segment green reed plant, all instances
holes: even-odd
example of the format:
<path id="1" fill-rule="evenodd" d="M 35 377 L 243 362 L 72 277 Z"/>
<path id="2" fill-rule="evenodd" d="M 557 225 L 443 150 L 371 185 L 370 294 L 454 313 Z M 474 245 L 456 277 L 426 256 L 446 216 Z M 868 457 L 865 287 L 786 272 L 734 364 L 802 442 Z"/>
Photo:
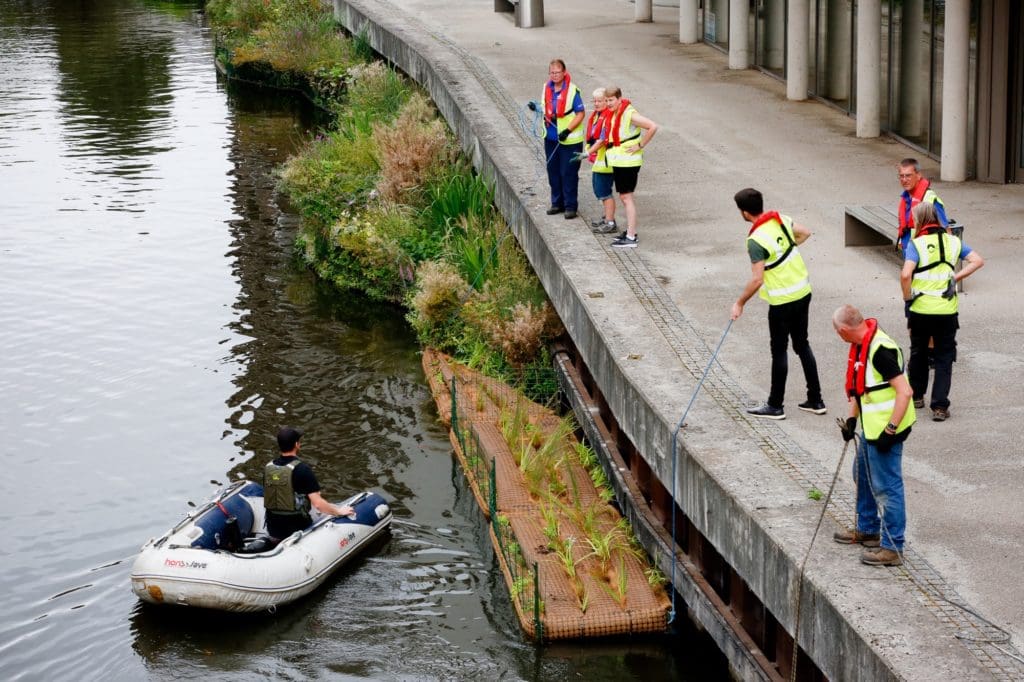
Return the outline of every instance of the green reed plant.
<path id="1" fill-rule="evenodd" d="M 626 600 L 628 583 L 628 574 L 626 570 L 625 558 L 620 554 L 618 564 L 618 570 L 616 576 L 616 585 L 618 597 L 618 601 L 620 605 L 624 605 Z"/>
<path id="2" fill-rule="evenodd" d="M 597 459 L 596 455 L 592 449 L 584 443 L 578 441 L 573 444 L 573 450 L 576 456 L 577 460 L 583 467 L 589 471 L 590 468 L 597 464 Z"/>
<path id="3" fill-rule="evenodd" d="M 592 551 L 592 555 L 596 558 L 600 565 L 603 573 L 607 574 L 611 565 L 612 552 L 618 547 L 622 539 L 621 532 L 618 528 L 614 526 L 603 533 L 597 529 L 592 529 L 586 540 Z"/>
<path id="4" fill-rule="evenodd" d="M 349 69 L 347 96 L 347 105 L 350 109 L 370 114 L 377 123 L 389 123 L 395 119 L 402 107 L 414 92 L 413 85 L 394 69 L 380 61 L 373 61 L 365 64 L 358 64 Z"/>
<path id="5" fill-rule="evenodd" d="M 576 427 L 574 418 L 570 414 L 560 420 L 555 428 L 545 435 L 536 455 L 543 461 L 552 462 L 560 458 L 559 456 L 567 448 L 569 436 L 573 433 Z"/>
<path id="6" fill-rule="evenodd" d="M 571 580 L 576 580 L 576 561 L 573 555 L 573 546 L 575 542 L 575 538 L 571 536 L 562 539 L 560 544 L 553 549 L 563 569 Z"/>
<path id="7" fill-rule="evenodd" d="M 483 220 L 477 216 L 461 216 L 457 227 L 448 230 L 448 252 L 451 259 L 465 279 L 476 291 L 482 291 L 497 269 L 497 253 L 500 236 L 490 229 L 474 229 L 470 227 L 471 222 Z"/>
<path id="8" fill-rule="evenodd" d="M 560 539 L 560 523 L 557 508 L 549 503 L 540 505 L 540 509 L 544 523 L 543 533 L 548 541 L 548 547 L 554 549 L 559 545 Z"/>
<path id="9" fill-rule="evenodd" d="M 351 38 L 355 55 L 363 61 L 368 62 L 375 60 L 377 56 L 375 51 L 372 47 L 368 38 L 367 28 L 365 25 L 360 31 Z"/>
<path id="10" fill-rule="evenodd" d="M 648 565 L 644 570 L 645 578 L 646 576 L 648 582 L 651 587 L 659 587 L 663 586 L 667 583 L 667 579 L 663 573 L 656 567 L 652 565 Z"/>
<path id="11" fill-rule="evenodd" d="M 428 203 L 427 214 L 430 220 L 435 226 L 447 228 L 454 224 L 462 217 L 489 217 L 493 215 L 493 192 L 489 184 L 480 176 L 476 174 L 465 164 L 457 164 L 450 174 L 438 178 L 427 190 Z"/>

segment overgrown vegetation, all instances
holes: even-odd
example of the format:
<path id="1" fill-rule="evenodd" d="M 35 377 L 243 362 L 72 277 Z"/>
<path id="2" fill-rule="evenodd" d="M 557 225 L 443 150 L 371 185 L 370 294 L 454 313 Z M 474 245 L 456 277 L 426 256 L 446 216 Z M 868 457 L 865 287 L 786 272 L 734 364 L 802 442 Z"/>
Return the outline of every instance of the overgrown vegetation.
<path id="1" fill-rule="evenodd" d="M 303 90 L 335 117 L 335 126 L 311 139 L 280 170 L 280 185 L 303 218 L 296 253 L 323 278 L 342 288 L 360 291 L 372 300 L 402 305 L 421 342 L 451 354 L 476 369 L 526 390 L 531 398 L 546 400 L 556 388 L 545 344 L 563 329 L 535 275 L 494 207 L 493 189 L 460 155 L 454 138 L 427 97 L 403 76 L 380 61 L 375 61 L 366 36 L 345 37 L 334 21 L 329 7 L 318 0 L 209 0 L 206 13 L 221 45 L 221 59 L 232 68 L 265 75 L 268 81 Z"/>

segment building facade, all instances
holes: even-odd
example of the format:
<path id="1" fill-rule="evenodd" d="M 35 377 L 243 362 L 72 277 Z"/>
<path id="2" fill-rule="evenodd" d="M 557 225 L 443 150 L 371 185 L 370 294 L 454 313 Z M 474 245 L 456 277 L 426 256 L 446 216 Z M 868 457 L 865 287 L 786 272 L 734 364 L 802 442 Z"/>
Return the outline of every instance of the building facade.
<path id="1" fill-rule="evenodd" d="M 994 183 L 1024 183 L 1024 9 L 1020 0 L 680 0 L 680 41 L 689 43 L 703 41 L 729 53 L 729 68 L 756 68 L 786 81 L 789 99 L 820 98 L 855 117 L 858 136 L 867 138 L 889 133 L 929 156 L 940 160 L 942 180 L 959 181 L 971 177 Z"/>

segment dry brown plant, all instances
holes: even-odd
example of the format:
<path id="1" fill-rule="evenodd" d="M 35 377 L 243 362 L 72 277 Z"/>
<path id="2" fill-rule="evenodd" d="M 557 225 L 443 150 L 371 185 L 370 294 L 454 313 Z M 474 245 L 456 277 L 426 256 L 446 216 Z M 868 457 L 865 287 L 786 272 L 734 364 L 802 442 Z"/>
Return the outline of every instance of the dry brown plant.
<path id="1" fill-rule="evenodd" d="M 411 190 L 421 187 L 426 179 L 452 162 L 454 148 L 449 139 L 444 123 L 436 117 L 428 100 L 421 94 L 415 93 L 403 107 L 396 121 L 390 125 L 374 124 L 373 138 L 377 146 L 380 169 L 380 177 L 376 189 L 383 199 L 398 200 Z"/>
<path id="2" fill-rule="evenodd" d="M 447 321 L 460 307 L 468 286 L 451 264 L 437 261 L 427 261 L 418 268 L 417 275 L 419 290 L 412 299 L 411 307 L 420 321 L 429 325 L 440 325 Z"/>
<path id="3" fill-rule="evenodd" d="M 501 321 L 491 326 L 492 343 L 503 350 L 504 355 L 513 366 L 522 366 L 535 359 L 541 349 L 546 317 L 545 311 L 546 303 L 539 309 L 531 303 L 516 303 L 512 308 L 510 319 Z"/>

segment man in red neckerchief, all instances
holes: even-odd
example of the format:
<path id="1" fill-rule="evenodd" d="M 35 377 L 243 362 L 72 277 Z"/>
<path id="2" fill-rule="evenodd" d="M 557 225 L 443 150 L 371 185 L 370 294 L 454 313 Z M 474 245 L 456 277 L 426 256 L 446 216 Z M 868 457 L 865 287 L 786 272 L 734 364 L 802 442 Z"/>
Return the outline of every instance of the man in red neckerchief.
<path id="1" fill-rule="evenodd" d="M 899 230 L 896 248 L 902 254 L 905 250 L 915 228 L 912 211 L 914 207 L 923 201 L 934 204 L 941 228 L 948 230 L 949 221 L 946 215 L 943 202 L 931 188 L 929 181 L 921 175 L 919 162 L 913 158 L 905 158 L 898 164 L 898 179 L 904 190 L 901 194 L 898 210 Z"/>
<path id="2" fill-rule="evenodd" d="M 912 391 L 905 373 L 902 351 L 896 342 L 878 327 L 876 319 L 867 319 L 852 305 L 843 305 L 833 313 L 833 326 L 838 336 L 850 344 L 846 383 L 846 390 L 850 407 L 849 418 L 838 420 L 843 439 L 847 442 L 855 438 L 858 417 L 862 426 L 853 467 L 856 486 L 856 522 L 854 527 L 835 532 L 832 539 L 841 544 L 859 544 L 865 547 L 860 558 L 863 563 L 876 566 L 899 566 L 902 562 L 906 516 L 902 463 L 903 445 L 917 417 L 911 401 Z"/>

